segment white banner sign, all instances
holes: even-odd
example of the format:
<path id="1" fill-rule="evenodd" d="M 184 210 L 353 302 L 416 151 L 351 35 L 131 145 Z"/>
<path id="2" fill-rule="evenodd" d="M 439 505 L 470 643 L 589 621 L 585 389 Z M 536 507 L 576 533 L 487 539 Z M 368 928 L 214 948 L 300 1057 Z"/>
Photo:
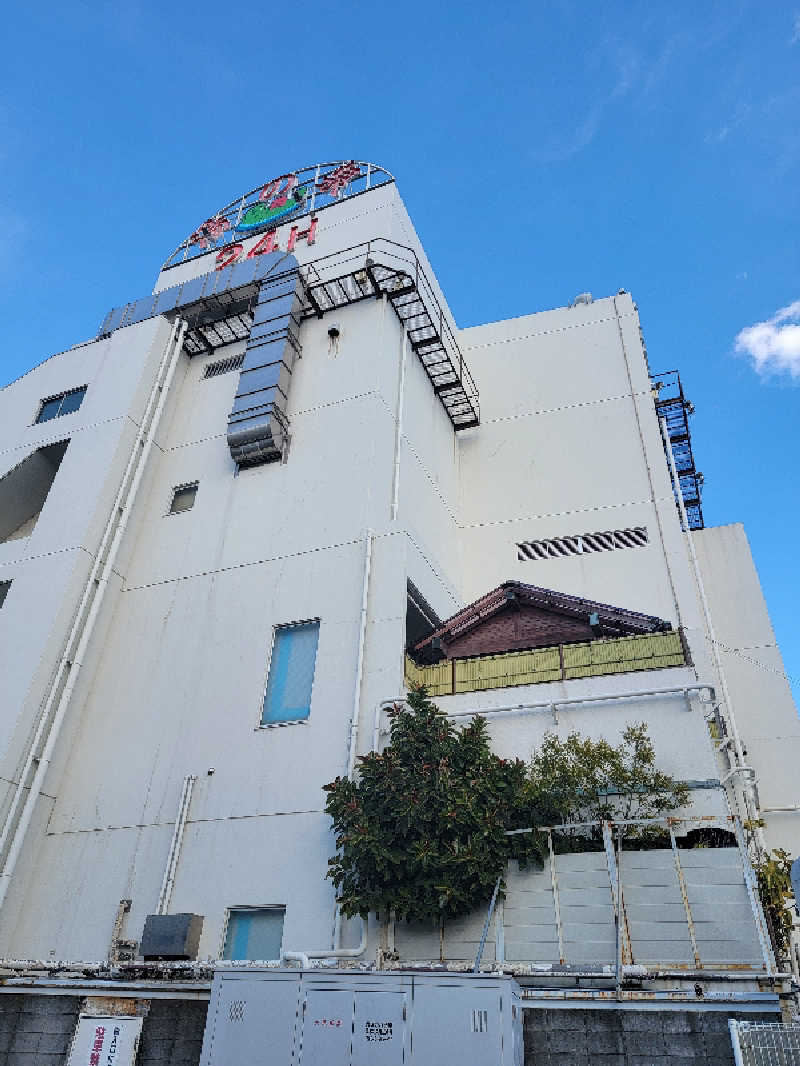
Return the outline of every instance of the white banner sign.
<path id="1" fill-rule="evenodd" d="M 124 1016 L 93 1016 L 81 1015 L 72 1045 L 68 1066 L 133 1066 L 143 1022 L 142 1017 Z"/>

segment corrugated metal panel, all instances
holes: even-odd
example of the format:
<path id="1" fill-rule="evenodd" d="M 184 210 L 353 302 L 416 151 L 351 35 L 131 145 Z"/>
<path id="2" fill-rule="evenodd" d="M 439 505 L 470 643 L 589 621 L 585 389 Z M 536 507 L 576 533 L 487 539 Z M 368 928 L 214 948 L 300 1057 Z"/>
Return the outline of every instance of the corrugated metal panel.
<path id="1" fill-rule="evenodd" d="M 745 965 L 758 966 L 762 960 L 762 953 L 749 902 L 739 849 L 694 849 L 680 851 L 680 858 L 686 884 L 687 895 L 694 922 L 695 936 L 700 957 L 704 965 L 711 966 L 722 960 Z M 705 901 L 712 892 L 714 897 L 713 908 Z"/>
<path id="2" fill-rule="evenodd" d="M 668 964 L 691 967 L 695 960 L 688 922 L 673 852 L 665 850 L 635 852 L 622 850 L 619 862 L 622 891 L 630 945 L 634 963 L 646 965 Z"/>
<path id="3" fill-rule="evenodd" d="M 504 908 L 505 947 L 505 957 L 508 962 L 531 962 L 558 963 L 560 959 L 558 933 L 550 864 L 548 859 L 542 871 L 528 869 L 520 871 L 517 862 L 509 863 L 506 880 L 506 896 Z"/>
<path id="4" fill-rule="evenodd" d="M 444 956 L 450 962 L 474 962 L 478 949 L 487 909 L 478 909 L 468 916 L 445 922 L 443 938 Z M 440 959 L 440 935 L 438 925 L 432 922 L 405 922 L 397 921 L 395 927 L 395 949 L 401 959 L 411 961 L 430 961 Z M 500 911 L 494 911 L 482 957 L 482 963 L 493 963 L 495 959 L 496 922 Z"/>
<path id="5" fill-rule="evenodd" d="M 755 917 L 748 896 L 739 848 L 624 851 L 620 854 L 620 881 L 624 912 L 625 961 L 653 968 L 748 969 L 762 973 L 767 966 L 761 949 Z M 509 963 L 560 963 L 591 968 L 616 965 L 615 913 L 607 857 L 603 851 L 554 855 L 541 870 L 520 868 L 510 862 L 506 877 L 506 894 L 502 914 L 505 960 Z M 401 959 L 430 960 L 439 958 L 439 930 L 433 926 L 397 924 L 396 947 Z M 445 926 L 444 955 L 447 960 L 469 961 L 475 954 L 485 910 L 480 909 L 468 918 Z M 494 923 L 484 959 L 493 960 Z"/>

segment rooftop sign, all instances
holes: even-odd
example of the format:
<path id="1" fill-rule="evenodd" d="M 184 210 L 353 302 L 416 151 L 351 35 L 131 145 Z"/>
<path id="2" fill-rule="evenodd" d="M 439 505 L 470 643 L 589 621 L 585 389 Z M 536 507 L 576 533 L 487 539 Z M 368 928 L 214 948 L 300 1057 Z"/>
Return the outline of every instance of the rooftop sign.
<path id="1" fill-rule="evenodd" d="M 206 220 L 186 238 L 164 264 L 164 269 L 214 250 L 219 251 L 243 238 L 259 232 L 269 231 L 278 224 L 313 213 L 342 200 L 395 180 L 388 171 L 372 163 L 348 160 L 319 164 L 279 176 L 252 190 L 231 203 Z"/>

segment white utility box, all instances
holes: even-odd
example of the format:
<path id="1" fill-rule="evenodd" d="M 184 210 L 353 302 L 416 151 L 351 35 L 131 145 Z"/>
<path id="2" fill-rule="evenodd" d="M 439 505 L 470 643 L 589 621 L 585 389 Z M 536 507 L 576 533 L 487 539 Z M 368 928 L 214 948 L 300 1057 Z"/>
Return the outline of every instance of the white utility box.
<path id="1" fill-rule="evenodd" d="M 289 970 L 244 968 L 217 971 L 213 983 L 200 1066 L 358 1066 L 523 1066 L 522 1019 L 519 988 L 512 977 L 435 972 L 378 973 L 342 970 Z"/>

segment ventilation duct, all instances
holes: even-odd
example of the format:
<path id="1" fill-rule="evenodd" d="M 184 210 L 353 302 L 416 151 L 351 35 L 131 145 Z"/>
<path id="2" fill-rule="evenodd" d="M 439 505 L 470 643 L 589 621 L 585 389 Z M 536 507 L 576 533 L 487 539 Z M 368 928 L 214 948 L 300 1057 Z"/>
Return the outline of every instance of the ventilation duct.
<path id="1" fill-rule="evenodd" d="M 295 358 L 300 353 L 299 330 L 302 311 L 301 302 L 302 284 L 295 260 L 293 268 L 262 282 L 254 307 L 254 316 L 233 408 L 229 417 L 227 438 L 232 458 L 240 465 L 251 465 L 281 458 L 287 430 L 286 403 Z"/>

